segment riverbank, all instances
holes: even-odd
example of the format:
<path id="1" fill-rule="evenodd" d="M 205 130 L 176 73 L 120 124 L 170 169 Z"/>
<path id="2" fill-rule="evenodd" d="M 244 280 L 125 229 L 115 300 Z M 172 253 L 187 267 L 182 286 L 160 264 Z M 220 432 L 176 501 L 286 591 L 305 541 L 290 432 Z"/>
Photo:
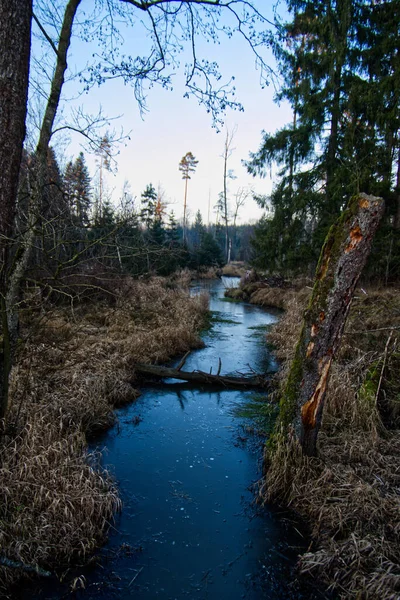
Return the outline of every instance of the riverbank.
<path id="1" fill-rule="evenodd" d="M 323 583 L 339 598 L 398 600 L 400 593 L 400 389 L 398 378 L 400 367 L 399 337 L 400 325 L 400 296 L 398 290 L 359 290 L 356 294 L 344 334 L 340 351 L 333 365 L 327 396 L 322 429 L 319 438 L 319 457 L 311 459 L 283 452 L 275 458 L 261 489 L 261 500 L 289 507 L 309 523 L 313 538 L 309 551 L 300 557 L 299 571 Z M 304 310 L 311 290 L 254 289 L 249 296 L 250 302 L 285 307 L 285 314 L 268 335 L 268 342 L 273 344 L 281 364 L 278 386 L 283 385 L 298 339 Z"/>
<path id="2" fill-rule="evenodd" d="M 5 597 L 11 584 L 27 573 L 29 567 L 54 571 L 69 564 L 73 560 L 85 560 L 103 540 L 114 514 L 120 507 L 118 492 L 109 474 L 100 468 L 96 457 L 87 453 L 86 444 L 88 438 L 109 427 L 114 421 L 113 407 L 133 401 L 140 393 L 131 385 L 134 378 L 133 366 L 135 362 L 163 362 L 202 344 L 198 334 L 203 325 L 209 302 L 205 294 L 190 299 L 188 290 L 181 287 L 181 283 L 155 278 L 145 283 L 127 279 L 120 281 L 111 302 L 103 301 L 82 303 L 73 308 L 47 305 L 40 299 L 30 301 L 23 310 L 21 336 L 23 340 L 12 376 L 10 408 L 0 450 L 0 480 L 4 495 L 0 513 L 1 524 L 0 533 L 1 559 L 12 561 L 13 567 L 0 566 L 0 591 Z"/>
<path id="3" fill-rule="evenodd" d="M 277 308 L 282 310 L 286 310 L 294 299 L 306 302 L 310 294 L 312 282 L 310 280 L 300 279 L 294 282 L 289 282 L 281 278 L 277 278 L 273 277 L 264 279 L 260 279 L 252 270 L 248 275 L 243 276 L 238 287 L 234 287 L 228 288 L 225 292 L 225 297 L 234 301 L 241 301 L 267 308 Z"/>

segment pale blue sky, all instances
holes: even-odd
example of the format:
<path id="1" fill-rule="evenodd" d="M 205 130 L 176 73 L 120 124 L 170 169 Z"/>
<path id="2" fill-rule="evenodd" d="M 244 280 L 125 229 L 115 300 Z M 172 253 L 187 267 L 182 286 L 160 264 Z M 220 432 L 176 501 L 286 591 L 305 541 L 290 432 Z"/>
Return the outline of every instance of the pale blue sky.
<path id="1" fill-rule="evenodd" d="M 107 175 L 107 182 L 115 201 L 119 197 L 124 180 L 128 180 L 133 194 L 139 199 L 141 193 L 151 181 L 156 188 L 161 184 L 171 208 L 179 218 L 182 214 L 184 183 L 178 168 L 179 161 L 186 152 L 191 151 L 199 162 L 197 170 L 189 183 L 188 196 L 188 206 L 192 219 L 199 208 L 205 222 L 207 218 L 209 195 L 211 199 L 211 221 L 215 218 L 212 209 L 223 186 L 223 162 L 221 155 L 223 151 L 225 134 L 223 129 L 219 134 L 212 128 L 211 117 L 194 98 L 184 99 L 183 75 L 178 70 L 174 77 L 174 90 L 169 91 L 156 86 L 149 90 L 147 101 L 148 111 L 142 119 L 131 88 L 120 81 L 111 81 L 99 87 L 95 87 L 77 100 L 69 100 L 64 108 L 65 113 L 74 106 L 83 105 L 85 110 L 96 113 L 101 104 L 104 113 L 110 117 L 122 115 L 114 124 L 115 128 L 123 127 L 125 133 L 130 132 L 131 140 L 121 147 L 117 160 L 118 169 L 116 173 Z M 204 53 L 218 62 L 223 78 L 228 80 L 231 75 L 235 75 L 236 97 L 244 105 L 244 112 L 228 111 L 225 118 L 226 126 L 230 129 L 238 127 L 232 146 L 234 150 L 227 166 L 234 171 L 237 178 L 229 184 L 230 195 L 234 195 L 238 188 L 252 186 L 257 193 L 269 193 L 272 183 L 270 178 L 262 180 L 248 176 L 241 161 L 258 148 L 261 140 L 261 130 L 272 132 L 290 120 L 290 109 L 285 104 L 279 107 L 273 103 L 274 90 L 273 85 L 262 89 L 260 83 L 260 72 L 256 70 L 254 56 L 244 40 L 235 35 L 232 39 L 221 38 L 221 44 L 216 46 L 200 42 L 197 54 Z M 93 45 L 74 39 L 71 46 L 69 66 L 82 65 L 96 49 Z M 127 30 L 124 34 L 126 41 L 123 53 L 138 53 L 146 43 L 144 30 L 138 24 L 134 29 L 134 34 Z M 241 221 L 256 220 L 262 213 L 253 200 L 248 200 L 241 214 Z M 66 158 L 77 155 L 81 149 L 79 136 L 73 135 L 64 151 Z M 272 17 L 272 3 L 260 0 L 255 4 Z M 72 97 L 77 89 L 77 83 L 68 83 L 65 88 L 65 98 Z M 94 157 L 86 156 L 92 175 L 95 171 Z M 93 3 L 89 0 L 82 6 L 87 9 Z M 270 61 L 273 67 L 272 55 Z"/>

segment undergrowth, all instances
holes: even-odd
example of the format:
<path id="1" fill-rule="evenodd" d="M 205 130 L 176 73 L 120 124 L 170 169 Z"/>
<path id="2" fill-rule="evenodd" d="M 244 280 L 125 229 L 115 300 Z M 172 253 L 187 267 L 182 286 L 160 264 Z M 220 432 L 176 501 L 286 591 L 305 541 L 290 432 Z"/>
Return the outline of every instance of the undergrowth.
<path id="1" fill-rule="evenodd" d="M 27 304 L 22 315 L 21 344 L 12 374 L 10 407 L 0 440 L 0 480 L 3 496 L 0 512 L 0 533 L 1 559 L 12 561 L 15 568 L 0 566 L 0 594 L 6 595 L 10 585 L 31 567 L 53 571 L 75 559 L 87 558 L 102 541 L 113 515 L 120 507 L 118 492 L 109 474 L 100 468 L 98 457 L 87 452 L 87 437 L 110 426 L 114 420 L 114 407 L 133 400 L 139 395 L 134 386 L 134 363 L 162 362 L 201 344 L 198 334 L 208 307 L 208 297 L 201 295 L 191 299 L 177 278 L 173 282 L 155 278 L 147 282 L 124 280 L 121 289 L 116 292 L 112 305 L 106 301 L 81 303 L 73 308 L 40 304 Z"/>
<path id="2" fill-rule="evenodd" d="M 340 351 L 333 365 L 325 406 L 323 423 L 319 438 L 319 458 L 303 457 L 294 442 L 277 444 L 260 493 L 263 500 L 273 501 L 291 507 L 310 523 L 314 543 L 300 559 L 300 570 L 323 582 L 340 598 L 396 600 L 400 597 L 400 439 L 399 422 L 400 388 L 398 377 L 400 362 L 399 344 L 400 324 L 400 296 L 397 290 L 358 290 L 346 326 Z M 293 295 L 287 303 L 285 314 L 269 335 L 283 366 L 278 377 L 283 385 L 299 334 L 306 298 L 304 294 L 299 296 Z"/>

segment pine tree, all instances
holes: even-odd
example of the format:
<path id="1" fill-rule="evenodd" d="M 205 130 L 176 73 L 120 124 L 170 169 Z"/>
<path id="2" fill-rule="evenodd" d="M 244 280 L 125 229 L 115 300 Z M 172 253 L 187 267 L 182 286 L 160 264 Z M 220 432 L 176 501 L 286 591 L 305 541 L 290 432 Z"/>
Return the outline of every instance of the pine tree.
<path id="1" fill-rule="evenodd" d="M 73 221 L 78 227 L 89 226 L 89 218 L 91 203 L 91 180 L 88 168 L 86 164 L 84 155 L 82 151 L 74 162 L 70 161 L 67 165 L 64 174 L 64 185 L 65 195 L 70 206 Z"/>
<path id="2" fill-rule="evenodd" d="M 150 183 L 143 192 L 141 196 L 141 205 L 140 218 L 142 222 L 145 226 L 149 231 L 154 223 L 156 213 L 157 201 L 157 193 L 153 185 Z"/>
<path id="3" fill-rule="evenodd" d="M 195 158 L 192 152 L 187 152 L 182 158 L 179 164 L 179 169 L 182 174 L 182 178 L 185 182 L 184 202 L 183 223 L 183 240 L 185 244 L 186 238 L 186 229 L 187 225 L 186 221 L 187 203 L 187 194 L 188 180 L 191 179 L 191 175 L 195 172 L 198 162 Z"/>
<path id="4" fill-rule="evenodd" d="M 174 211 L 170 211 L 169 218 L 168 226 L 166 230 L 166 238 L 168 245 L 172 248 L 179 246 L 179 231 L 177 222 L 175 216 Z"/>
<path id="5" fill-rule="evenodd" d="M 194 231 L 193 240 L 193 246 L 195 251 L 200 248 L 201 242 L 205 232 L 205 228 L 200 210 L 196 211 L 195 221 L 193 227 L 193 233 Z"/>
<path id="6" fill-rule="evenodd" d="M 201 241 L 200 247 L 198 252 L 196 255 L 196 260 L 197 266 L 212 266 L 219 267 L 224 264 L 224 260 L 222 256 L 222 252 L 220 246 L 210 233 L 204 231 Z"/>
<path id="7" fill-rule="evenodd" d="M 264 247 L 264 256 L 257 259 L 275 269 L 292 269 L 307 258 L 311 264 L 315 262 L 328 229 L 350 196 L 361 191 L 384 196 L 395 215 L 398 204 L 392 198 L 394 162 L 398 155 L 399 109 L 399 6 L 393 1 L 382 2 L 345 0 L 288 1 L 291 20 L 283 28 L 284 33 L 274 49 L 284 83 L 276 99 L 290 101 L 293 113 L 292 122 L 273 135 L 265 134 L 259 151 L 251 155 L 247 166 L 250 173 L 263 175 L 274 164 L 280 165 L 279 181 L 269 199 L 272 214 L 258 228 L 255 246 Z M 262 234 L 269 239 L 268 245 L 261 242 Z"/>

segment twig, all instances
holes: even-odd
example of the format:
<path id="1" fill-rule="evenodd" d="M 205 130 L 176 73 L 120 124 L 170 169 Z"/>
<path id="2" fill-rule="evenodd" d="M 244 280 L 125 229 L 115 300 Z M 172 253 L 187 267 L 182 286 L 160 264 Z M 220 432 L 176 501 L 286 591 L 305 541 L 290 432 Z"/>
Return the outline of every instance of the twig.
<path id="1" fill-rule="evenodd" d="M 139 574 L 143 571 L 143 567 L 141 567 L 134 576 L 130 582 L 128 586 L 129 587 L 131 586 L 134 581 L 135 581 Z"/>
<path id="2" fill-rule="evenodd" d="M 378 397 L 380 390 L 383 378 L 384 371 L 386 366 L 388 351 L 389 346 L 393 333 L 393 328 L 389 336 L 385 346 L 384 357 L 378 385 L 375 397 L 375 402 L 377 405 L 378 399 Z"/>
<path id="3" fill-rule="evenodd" d="M 218 377 L 220 375 L 222 363 L 221 358 L 219 358 L 219 364 L 217 374 Z"/>
<path id="4" fill-rule="evenodd" d="M 183 357 L 177 366 L 176 368 L 179 372 L 181 370 L 185 363 L 187 358 L 191 352 L 191 350 L 189 350 Z"/>
<path id="5" fill-rule="evenodd" d="M 348 335 L 366 333 L 391 330 L 391 331 L 400 329 L 400 326 L 392 326 L 388 327 L 378 328 L 377 329 L 348 331 L 343 334 L 344 335 Z"/>

